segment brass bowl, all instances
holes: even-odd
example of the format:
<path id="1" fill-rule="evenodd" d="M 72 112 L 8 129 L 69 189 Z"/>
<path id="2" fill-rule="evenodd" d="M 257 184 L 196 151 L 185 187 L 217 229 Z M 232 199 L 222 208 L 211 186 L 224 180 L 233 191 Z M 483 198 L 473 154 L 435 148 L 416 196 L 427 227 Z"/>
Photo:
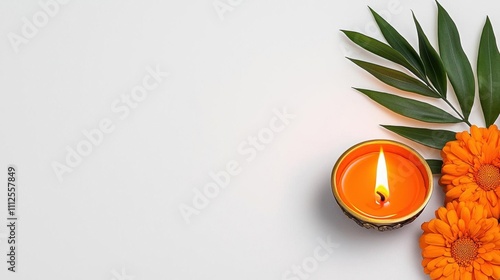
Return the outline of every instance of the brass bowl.
<path id="1" fill-rule="evenodd" d="M 350 148 L 341 155 L 334 166 L 332 171 L 331 184 L 333 194 L 336 201 L 347 217 L 353 220 L 359 225 L 365 228 L 371 229 L 371 228 L 383 231 L 397 229 L 414 221 L 421 213 L 429 201 L 431 197 L 433 189 L 433 180 L 432 173 L 429 166 L 423 157 L 413 149 L 406 145 L 395 141 L 377 139 L 362 142 L 355 145 Z M 341 187 L 340 179 L 344 171 L 350 164 L 353 160 L 364 154 L 375 152 L 379 152 L 380 146 L 387 152 L 397 154 L 407 159 L 414 164 L 421 173 L 426 189 L 426 194 L 423 203 L 416 209 L 410 213 L 401 217 L 390 219 L 381 219 L 366 216 L 353 209 L 346 203 L 342 200 L 339 191 Z"/>

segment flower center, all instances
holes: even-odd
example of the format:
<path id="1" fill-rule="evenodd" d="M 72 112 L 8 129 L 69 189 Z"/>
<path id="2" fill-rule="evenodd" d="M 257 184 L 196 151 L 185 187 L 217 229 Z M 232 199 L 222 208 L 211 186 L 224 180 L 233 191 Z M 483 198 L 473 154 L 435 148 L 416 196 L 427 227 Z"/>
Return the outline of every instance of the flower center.
<path id="1" fill-rule="evenodd" d="M 468 266 L 472 264 L 472 261 L 477 257 L 478 244 L 468 237 L 463 237 L 454 241 L 451 246 L 451 255 L 460 266 Z"/>
<path id="2" fill-rule="evenodd" d="M 479 186 L 483 189 L 487 191 L 496 189 L 500 184 L 500 172 L 499 168 L 495 166 L 490 164 L 485 164 L 487 165 L 482 165 L 479 169 L 476 175 L 476 180 Z"/>

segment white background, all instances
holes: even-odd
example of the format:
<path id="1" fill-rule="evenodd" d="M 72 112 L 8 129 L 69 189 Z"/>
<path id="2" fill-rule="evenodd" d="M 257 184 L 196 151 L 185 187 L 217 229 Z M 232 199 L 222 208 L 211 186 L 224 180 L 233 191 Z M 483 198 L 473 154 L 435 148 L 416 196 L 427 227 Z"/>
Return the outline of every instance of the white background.
<path id="1" fill-rule="evenodd" d="M 329 239 L 337 245 L 307 276 L 311 279 L 428 279 L 422 270 L 418 241 L 421 223 L 433 217 L 434 211 L 443 201 L 442 190 L 436 186 L 431 202 L 415 222 L 397 231 L 381 233 L 363 229 L 345 217 L 334 201 L 330 187 L 330 171 L 340 153 L 358 142 L 376 138 L 394 139 L 411 145 L 427 157 L 439 157 L 439 152 L 410 142 L 384 130 L 378 124 L 424 125 L 389 112 L 353 90 L 353 86 L 389 90 L 347 60 L 346 56 L 381 62 L 353 45 L 340 33 L 340 29 L 355 30 L 379 38 L 367 5 L 381 13 L 416 47 L 416 34 L 411 16 L 413 9 L 435 47 L 437 11 L 434 1 L 411 1 L 395 0 L 231 1 L 233 8 L 219 16 L 212 0 L 192 1 L 73 1 L 63 5 L 16 48 L 9 39 L 14 33 L 21 37 L 24 25 L 43 10 L 37 1 L 0 1 L 0 8 L 0 168 L 0 185 L 6 185 L 8 164 L 15 164 L 18 169 L 18 273 L 8 273 L 6 262 L 6 187 L 0 191 L 0 279 L 54 279 L 75 280 L 92 279 L 179 280 L 202 279 L 282 279 L 285 272 L 311 258 L 321 239 Z M 500 11 L 497 1 L 442 0 L 442 4 L 455 20 L 461 32 L 463 44 L 474 68 L 480 32 L 486 15 L 490 15 L 495 30 L 500 31 Z M 237 162 L 241 171 L 203 210 L 185 220 L 178 209 L 182 205 L 191 206 L 196 192 L 212 181 L 209 173 L 222 171 L 230 160 Z M 60 183 L 53 169 L 54 162 L 66 165 L 67 147 L 74 149 L 87 138 L 81 132 L 98 128 L 100 120 L 108 118 L 115 126 L 71 172 L 64 173 Z M 157 68 L 171 74 L 123 119 L 110 108 L 148 75 L 147 67 Z M 268 127 L 278 109 L 296 116 L 252 158 L 237 148 Z M 482 126 L 479 108 L 475 106 L 472 121 Z M 453 126 L 426 125 L 464 131 L 467 127 L 461 124 Z"/>

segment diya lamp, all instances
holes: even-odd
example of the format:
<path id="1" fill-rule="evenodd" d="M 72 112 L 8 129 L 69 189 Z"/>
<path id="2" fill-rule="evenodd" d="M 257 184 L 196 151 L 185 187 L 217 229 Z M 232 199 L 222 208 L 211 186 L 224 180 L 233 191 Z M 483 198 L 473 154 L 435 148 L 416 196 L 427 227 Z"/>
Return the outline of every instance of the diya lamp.
<path id="1" fill-rule="evenodd" d="M 340 156 L 332 171 L 332 189 L 335 199 L 346 215 L 360 225 L 366 228 L 373 228 L 383 231 L 399 228 L 415 220 L 423 210 L 430 199 L 433 188 L 433 182 L 432 173 L 425 159 L 414 150 L 404 144 L 389 140 L 370 140 L 358 144 L 350 148 Z"/>

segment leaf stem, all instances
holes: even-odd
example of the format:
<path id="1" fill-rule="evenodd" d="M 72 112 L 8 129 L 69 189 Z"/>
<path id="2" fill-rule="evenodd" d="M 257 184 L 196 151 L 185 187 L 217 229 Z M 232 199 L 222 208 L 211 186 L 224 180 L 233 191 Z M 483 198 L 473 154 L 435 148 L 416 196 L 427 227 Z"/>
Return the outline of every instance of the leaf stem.
<path id="1" fill-rule="evenodd" d="M 460 112 L 449 102 L 447 98 L 440 94 L 430 83 L 427 78 L 423 80 L 429 88 L 432 91 L 439 95 L 442 100 L 445 101 L 445 102 L 459 117 L 462 121 L 470 127 L 473 125 L 468 121 L 468 120 L 464 118 Z"/>
<path id="2" fill-rule="evenodd" d="M 456 109 L 446 98 L 442 97 L 441 97 L 446 103 L 447 104 L 453 109 L 462 120 L 465 123 L 470 127 L 472 126 L 470 122 L 461 115 Z"/>

